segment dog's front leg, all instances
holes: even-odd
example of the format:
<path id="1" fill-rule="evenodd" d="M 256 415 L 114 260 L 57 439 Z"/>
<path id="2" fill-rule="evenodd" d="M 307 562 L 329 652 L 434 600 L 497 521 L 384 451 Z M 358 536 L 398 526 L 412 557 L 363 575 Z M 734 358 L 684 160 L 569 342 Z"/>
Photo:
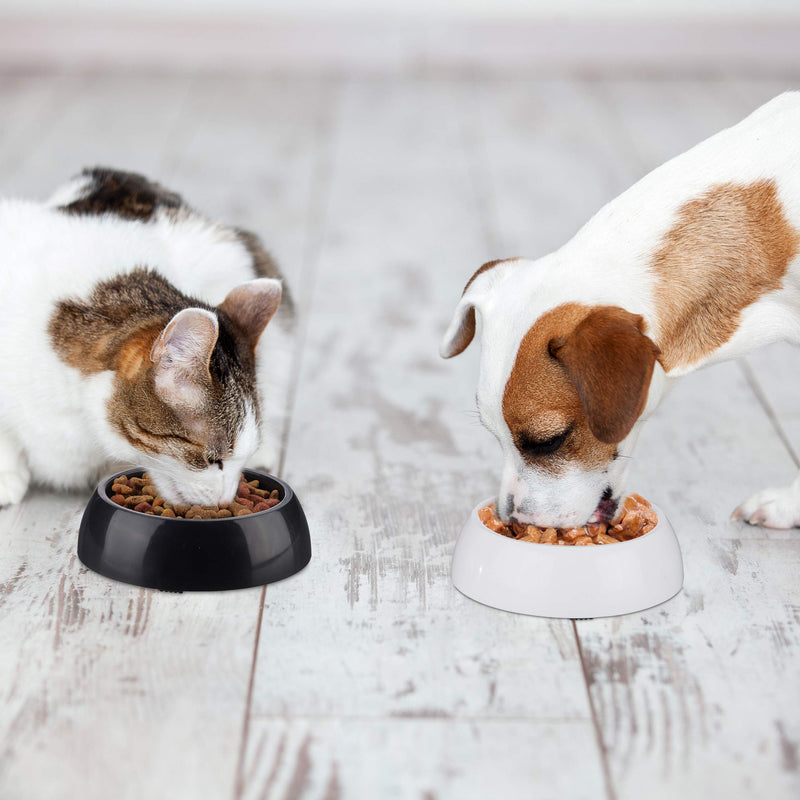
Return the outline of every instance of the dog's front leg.
<path id="1" fill-rule="evenodd" d="M 740 519 L 753 525 L 759 525 L 770 528 L 786 529 L 800 526 L 800 474 L 790 486 L 783 488 L 771 488 L 760 491 L 754 494 L 735 509 L 732 515 L 732 519 Z"/>

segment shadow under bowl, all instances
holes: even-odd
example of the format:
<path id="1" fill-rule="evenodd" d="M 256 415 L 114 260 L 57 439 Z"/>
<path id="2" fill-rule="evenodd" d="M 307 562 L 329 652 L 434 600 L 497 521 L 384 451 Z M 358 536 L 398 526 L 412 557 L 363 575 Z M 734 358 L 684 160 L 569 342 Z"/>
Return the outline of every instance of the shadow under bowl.
<path id="1" fill-rule="evenodd" d="M 635 539 L 614 544 L 587 546 L 561 546 L 518 541 L 494 532 L 483 525 L 478 516 L 479 509 L 493 501 L 490 497 L 473 509 L 457 540 L 452 557 L 451 578 L 456 588 L 469 598 L 498 609 L 535 616 L 576 619 L 613 616 L 637 612 L 662 603 L 677 594 L 683 586 L 683 565 L 680 549 L 672 527 L 663 511 L 654 506 L 659 522 L 653 530 Z"/>
<path id="2" fill-rule="evenodd" d="M 204 520 L 162 517 L 134 511 L 112 502 L 108 493 L 112 484 L 119 476 L 137 477 L 143 475 L 143 469 L 130 469 L 103 480 L 94 490 L 81 519 L 78 541 L 78 558 L 90 569 L 108 578 L 131 584 L 173 592 L 229 590 L 263 585 L 284 579 L 304 569 L 311 557 L 311 545 L 307 521 L 299 501 L 289 485 L 274 476 L 252 470 L 242 470 L 247 481 L 258 479 L 261 488 L 278 489 L 281 497 L 279 504 L 265 511 L 238 517 Z"/>

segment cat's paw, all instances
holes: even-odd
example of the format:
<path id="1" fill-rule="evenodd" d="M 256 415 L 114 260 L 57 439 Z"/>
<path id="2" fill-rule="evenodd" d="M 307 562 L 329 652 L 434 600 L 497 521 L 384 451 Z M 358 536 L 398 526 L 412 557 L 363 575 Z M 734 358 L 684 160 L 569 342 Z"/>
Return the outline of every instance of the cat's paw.
<path id="1" fill-rule="evenodd" d="M 736 520 L 742 520 L 752 525 L 758 525 L 769 528 L 782 529 L 789 529 L 800 525 L 800 496 L 795 485 L 789 487 L 765 489 L 754 494 L 735 509 L 730 518 Z"/>
<path id="2" fill-rule="evenodd" d="M 0 506 L 12 505 L 20 502 L 26 493 L 30 482 L 30 477 L 27 471 L 20 471 L 6 470 L 0 472 Z"/>

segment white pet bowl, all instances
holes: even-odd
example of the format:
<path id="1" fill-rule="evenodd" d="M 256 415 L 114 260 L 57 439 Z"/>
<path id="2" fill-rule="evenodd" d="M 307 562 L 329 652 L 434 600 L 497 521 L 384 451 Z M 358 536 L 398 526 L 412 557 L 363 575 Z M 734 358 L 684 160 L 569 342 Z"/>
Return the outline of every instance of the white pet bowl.
<path id="1" fill-rule="evenodd" d="M 494 500 L 490 497 L 473 509 L 456 542 L 452 560 L 451 576 L 455 587 L 467 597 L 494 608 L 529 615 L 560 618 L 589 618 L 611 616 L 637 612 L 664 602 L 679 592 L 683 584 L 683 567 L 680 549 L 672 528 L 663 511 L 654 506 L 659 522 L 653 530 L 635 539 L 615 544 L 591 546 L 562 546 L 518 541 L 493 532 L 482 524 L 477 511 Z"/>

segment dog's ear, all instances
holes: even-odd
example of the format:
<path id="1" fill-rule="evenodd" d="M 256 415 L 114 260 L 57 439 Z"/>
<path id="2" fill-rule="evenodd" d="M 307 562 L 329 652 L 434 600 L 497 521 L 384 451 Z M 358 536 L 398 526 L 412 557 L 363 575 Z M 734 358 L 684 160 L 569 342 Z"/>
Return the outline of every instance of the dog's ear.
<path id="1" fill-rule="evenodd" d="M 476 310 L 480 311 L 483 302 L 491 292 L 504 270 L 497 267 L 510 264 L 519 259 L 508 259 L 488 262 L 480 267 L 471 277 L 464 288 L 461 299 L 455 310 L 450 323 L 440 345 L 440 354 L 444 359 L 460 354 L 471 342 L 476 332 Z"/>
<path id="2" fill-rule="evenodd" d="M 625 438 L 644 409 L 655 363 L 660 350 L 644 333 L 644 322 L 642 316 L 631 314 L 620 307 L 598 307 L 579 323 L 569 337 L 550 340 L 549 353 L 561 362 L 578 393 L 591 431 L 598 440 L 608 443 L 618 443 Z"/>

